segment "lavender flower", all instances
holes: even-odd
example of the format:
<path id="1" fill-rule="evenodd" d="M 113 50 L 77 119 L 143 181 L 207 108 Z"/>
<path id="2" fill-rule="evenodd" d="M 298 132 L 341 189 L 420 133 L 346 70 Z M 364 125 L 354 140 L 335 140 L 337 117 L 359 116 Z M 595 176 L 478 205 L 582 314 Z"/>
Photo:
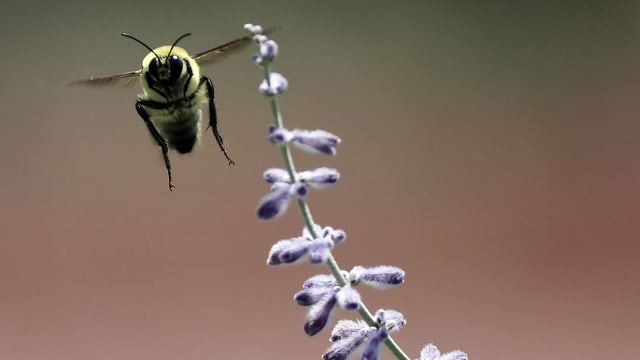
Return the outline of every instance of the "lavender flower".
<path id="1" fill-rule="evenodd" d="M 287 144 L 289 143 L 302 150 L 312 154 L 330 155 L 332 156 L 337 153 L 337 147 L 341 141 L 339 137 L 327 131 L 318 129 L 314 130 L 304 130 L 298 129 L 290 130 L 283 128 L 275 128 L 271 127 L 269 138 L 273 143 L 280 144 Z"/>
<path id="2" fill-rule="evenodd" d="M 347 286 L 340 288 L 337 294 L 337 302 L 340 307 L 345 310 L 357 310 L 360 306 L 361 298 L 359 292 L 351 286 Z"/>
<path id="3" fill-rule="evenodd" d="M 272 96 L 282 94 L 288 87 L 288 82 L 285 77 L 278 73 L 271 73 L 268 79 L 263 80 L 259 86 L 259 92 L 263 95 L 268 96 Z"/>
<path id="4" fill-rule="evenodd" d="M 267 170 L 263 173 L 263 177 L 266 182 L 271 184 L 280 182 L 281 183 L 290 183 L 291 179 L 288 172 L 286 170 L 277 168 L 272 168 Z"/>
<path id="5" fill-rule="evenodd" d="M 389 332 L 395 332 L 400 330 L 406 324 L 406 320 L 403 314 L 395 310 L 387 309 L 380 309 L 375 312 L 375 317 L 381 328 L 385 328 Z"/>
<path id="6" fill-rule="evenodd" d="M 362 356 L 361 360 L 378 360 L 380 357 L 380 344 L 389 336 L 385 328 L 381 328 L 379 329 L 370 329 L 368 336 L 368 342 Z"/>
<path id="7" fill-rule="evenodd" d="M 346 240 L 346 234 L 343 230 L 339 229 L 335 229 L 329 226 L 322 227 L 319 225 L 315 224 L 314 229 L 315 234 L 318 234 L 319 237 L 327 238 L 328 237 L 332 239 L 336 245 Z M 310 232 L 308 228 L 304 227 L 303 230 L 303 236 L 309 239 L 312 239 L 314 235 Z"/>
<path id="8" fill-rule="evenodd" d="M 301 198 L 307 195 L 310 187 L 317 189 L 323 189 L 331 186 L 335 184 L 339 178 L 339 174 L 335 169 L 323 168 L 300 172 L 297 176 L 298 180 L 291 182 L 291 178 L 286 170 L 282 169 L 271 168 L 264 172 L 263 177 L 265 181 L 272 184 L 271 193 L 263 197 L 258 206 L 257 214 L 260 219 L 265 220 L 275 219 L 283 215 L 288 207 L 289 201 L 293 197 Z"/>
<path id="9" fill-rule="evenodd" d="M 306 183 L 311 187 L 317 189 L 324 189 L 333 185 L 339 180 L 340 176 L 339 172 L 335 169 L 323 167 L 312 170 L 309 170 L 301 172 L 298 175 L 300 181 Z"/>
<path id="10" fill-rule="evenodd" d="M 331 249 L 338 243 L 334 239 L 342 241 L 346 235 L 341 230 L 336 231 L 329 227 L 323 228 L 317 226 L 318 232 L 322 236 L 315 238 L 311 237 L 314 236 L 308 232 L 303 230 L 303 236 L 294 238 L 281 240 L 273 245 L 268 255 L 267 264 L 272 266 L 290 264 L 297 264 L 306 261 L 312 264 L 322 264 L 329 258 Z"/>
<path id="11" fill-rule="evenodd" d="M 398 267 L 385 265 L 371 267 L 355 266 L 348 272 L 341 270 L 332 254 L 333 247 L 346 239 L 345 231 L 328 226 L 322 227 L 314 222 L 306 198 L 310 189 L 325 189 L 337 183 L 341 175 L 336 169 L 324 167 L 303 171 L 296 171 L 291 149 L 295 147 L 311 154 L 335 155 L 341 140 L 338 136 L 321 129 L 310 130 L 300 129 L 290 130 L 284 127 L 277 99 L 288 87 L 288 81 L 284 76 L 271 70 L 271 65 L 279 52 L 279 45 L 267 36 L 271 31 L 264 31 L 260 25 L 246 24 L 245 29 L 251 33 L 258 47 L 258 53 L 252 56 L 252 61 L 263 70 L 264 79 L 259 86 L 259 92 L 267 97 L 271 105 L 274 123 L 269 127 L 269 141 L 278 147 L 285 164 L 285 169 L 272 168 L 265 171 L 262 178 L 271 186 L 271 192 L 263 197 L 258 206 L 257 214 L 260 219 L 266 220 L 279 217 L 285 212 L 291 200 L 295 198 L 305 224 L 302 235 L 278 241 L 272 246 L 267 259 L 268 265 L 276 266 L 306 262 L 326 265 L 331 273 L 312 276 L 303 283 L 302 289 L 294 295 L 294 302 L 308 308 L 304 324 L 304 332 L 311 336 L 321 332 L 329 322 L 336 305 L 345 310 L 356 310 L 364 321 L 341 320 L 337 322 L 330 336 L 331 345 L 322 356 L 324 360 L 346 360 L 358 356 L 363 360 L 378 360 L 380 356 L 380 345 L 384 342 L 398 360 L 409 360 L 409 358 L 388 334 L 401 330 L 407 319 L 397 310 L 381 309 L 371 314 L 363 302 L 360 293 L 354 288 L 361 283 L 379 289 L 387 289 L 402 284 L 405 278 L 405 272 Z M 466 354 L 458 350 L 441 355 L 435 346 L 429 344 L 422 351 L 419 360 L 467 360 Z"/>
<path id="12" fill-rule="evenodd" d="M 330 342 L 335 342 L 355 335 L 365 337 L 368 331 L 371 327 L 362 321 L 344 320 L 339 320 L 331 332 Z"/>
<path id="13" fill-rule="evenodd" d="M 277 55 L 278 53 L 278 46 L 276 42 L 272 40 L 267 40 L 259 44 L 259 54 L 264 60 L 269 61 L 273 61 Z"/>
<path id="14" fill-rule="evenodd" d="M 297 238 L 287 239 L 281 240 L 272 246 L 268 256 L 267 264 L 272 266 L 286 264 L 292 264 L 302 260 L 303 256 L 307 254 L 308 250 L 308 241 L 303 238 L 299 237 Z"/>
<path id="15" fill-rule="evenodd" d="M 330 316 L 336 304 L 344 310 L 358 310 L 361 300 L 359 293 L 353 288 L 349 286 L 339 287 L 333 275 L 316 275 L 303 283 L 303 289 L 294 295 L 294 299 L 300 306 L 309 306 L 304 328 L 308 335 L 314 335 L 323 329 L 329 321 Z"/>
<path id="16" fill-rule="evenodd" d="M 269 129 L 269 139 L 271 142 L 275 144 L 279 144 L 283 145 L 289 143 L 293 137 L 293 134 L 288 130 L 284 128 L 276 128 L 271 126 Z"/>
<path id="17" fill-rule="evenodd" d="M 272 185 L 272 192 L 264 196 L 261 200 L 257 210 L 257 215 L 259 219 L 266 220 L 277 218 L 283 215 L 288 207 L 289 202 L 292 197 L 304 197 L 308 192 L 308 188 L 306 184 L 299 182 L 289 184 L 282 182 L 277 182 Z"/>
<path id="18" fill-rule="evenodd" d="M 311 288 L 332 288 L 339 285 L 336 280 L 332 275 L 328 274 L 317 274 L 308 279 L 304 282 L 302 286 L 304 289 Z"/>
<path id="19" fill-rule="evenodd" d="M 325 262 L 330 250 L 334 244 L 330 239 L 316 239 L 309 241 L 302 237 L 292 239 L 282 240 L 273 245 L 268 256 L 267 264 L 271 266 L 289 264 L 296 264 L 307 261 L 313 264 L 320 264 Z"/>
<path id="20" fill-rule="evenodd" d="M 364 344 L 370 330 L 376 328 L 372 328 L 362 321 L 340 320 L 333 329 L 330 340 L 332 344 L 322 356 L 323 360 L 345 360 L 353 356 L 358 353 L 362 353 Z"/>
<path id="21" fill-rule="evenodd" d="M 468 360 L 467 354 L 459 350 L 455 350 L 444 354 L 440 354 L 440 352 L 436 346 L 430 343 L 429 342 L 421 351 L 419 360 Z"/>
<path id="22" fill-rule="evenodd" d="M 273 191 L 267 195 L 262 198 L 258 207 L 257 214 L 258 218 L 265 220 L 273 219 L 281 216 L 286 210 L 288 206 L 291 195 L 288 188 L 280 188 Z"/>
<path id="23" fill-rule="evenodd" d="M 388 289 L 404 282 L 404 271 L 398 267 L 381 265 L 374 267 L 367 268 L 360 266 L 355 266 L 349 274 L 349 279 L 352 284 L 364 283 L 369 286 L 379 289 Z"/>
<path id="24" fill-rule="evenodd" d="M 294 300 L 298 305 L 305 306 L 310 306 L 315 304 L 325 297 L 331 290 L 330 289 L 315 287 L 305 288 L 301 290 L 294 295 Z"/>
<path id="25" fill-rule="evenodd" d="M 315 154 L 334 155 L 337 153 L 337 147 L 340 143 L 341 139 L 335 135 L 324 130 L 300 130 L 296 129 L 291 132 L 291 138 L 290 140 L 291 144 L 302 150 Z"/>
<path id="26" fill-rule="evenodd" d="M 388 338 L 388 332 L 386 328 L 380 328 L 372 327 L 363 322 L 348 320 L 342 320 L 337 323 L 332 332 L 330 339 L 332 343 L 323 356 L 323 360 L 344 360 L 360 356 L 362 360 L 376 360 L 380 358 L 380 345 L 384 340 Z"/>
<path id="27" fill-rule="evenodd" d="M 308 311 L 304 325 L 304 330 L 307 335 L 312 336 L 321 331 L 329 321 L 331 315 L 337 301 L 336 295 L 337 289 L 326 296 L 322 300 L 311 306 L 310 310 Z"/>

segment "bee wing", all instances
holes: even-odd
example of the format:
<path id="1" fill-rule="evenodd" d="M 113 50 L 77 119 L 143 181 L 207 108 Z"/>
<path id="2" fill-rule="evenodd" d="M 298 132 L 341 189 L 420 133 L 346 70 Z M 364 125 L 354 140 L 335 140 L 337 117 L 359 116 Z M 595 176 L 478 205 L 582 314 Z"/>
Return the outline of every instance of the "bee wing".
<path id="1" fill-rule="evenodd" d="M 116 75 L 95 77 L 91 77 L 70 82 L 70 85 L 76 85 L 99 86 L 116 86 L 127 87 L 132 85 L 135 83 L 142 71 L 140 68 L 139 70 L 131 71 Z"/>
<path id="2" fill-rule="evenodd" d="M 253 36 L 246 36 L 231 41 L 219 46 L 199 53 L 192 56 L 192 58 L 202 65 L 205 64 L 210 64 L 220 60 L 226 56 L 243 49 L 253 43 Z M 279 29 L 277 28 L 272 28 L 264 31 L 264 35 L 268 35 Z"/>

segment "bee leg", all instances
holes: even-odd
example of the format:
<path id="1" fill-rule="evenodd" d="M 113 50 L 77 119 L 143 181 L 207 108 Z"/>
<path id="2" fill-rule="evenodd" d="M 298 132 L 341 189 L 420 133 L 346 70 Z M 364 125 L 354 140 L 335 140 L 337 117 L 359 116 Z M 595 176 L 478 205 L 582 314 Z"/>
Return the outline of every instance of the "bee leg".
<path id="1" fill-rule="evenodd" d="M 136 101 L 136 109 L 140 117 L 142 118 L 151 134 L 157 143 L 161 148 L 164 160 L 168 175 L 169 181 L 169 190 L 172 191 L 175 187 L 172 181 L 172 175 L 170 162 L 168 154 L 168 146 L 165 140 L 156 128 L 151 121 L 149 116 L 145 109 L 140 101 Z"/>
<path id="2" fill-rule="evenodd" d="M 211 127 L 215 138 L 218 144 L 224 155 L 228 161 L 229 165 L 235 165 L 235 163 L 229 156 L 224 146 L 222 137 L 219 132 L 217 126 L 217 115 L 214 100 L 214 89 L 213 84 L 210 78 L 204 76 L 200 78 L 200 82 L 199 87 L 205 85 L 207 89 L 207 96 L 209 103 L 209 127 Z"/>

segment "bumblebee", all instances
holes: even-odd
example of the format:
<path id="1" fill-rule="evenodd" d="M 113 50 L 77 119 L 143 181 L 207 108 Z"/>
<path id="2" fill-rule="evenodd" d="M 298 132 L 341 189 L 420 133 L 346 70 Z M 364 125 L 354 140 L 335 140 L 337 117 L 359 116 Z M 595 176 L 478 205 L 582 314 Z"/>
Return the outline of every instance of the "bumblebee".
<path id="1" fill-rule="evenodd" d="M 243 37 L 191 56 L 185 49 L 177 46 L 178 42 L 191 34 L 189 33 L 179 36 L 170 46 L 163 46 L 153 49 L 142 41 L 127 33 L 120 34 L 137 42 L 150 51 L 143 59 L 141 69 L 110 76 L 92 77 L 72 82 L 72 85 L 107 86 L 118 85 L 128 86 L 133 84 L 138 78 L 143 91 L 138 96 L 135 105 L 135 109 L 144 122 L 153 139 L 160 146 L 168 176 L 170 190 L 174 190 L 169 152 L 170 148 L 182 154 L 190 153 L 200 140 L 202 116 L 201 105 L 207 103 L 209 112 L 209 125 L 217 142 L 229 165 L 234 165 L 225 147 L 218 128 L 218 121 L 214 99 L 215 95 L 213 83 L 209 77 L 200 74 L 200 65 L 212 63 L 231 53 L 250 45 L 253 41 L 251 36 Z"/>

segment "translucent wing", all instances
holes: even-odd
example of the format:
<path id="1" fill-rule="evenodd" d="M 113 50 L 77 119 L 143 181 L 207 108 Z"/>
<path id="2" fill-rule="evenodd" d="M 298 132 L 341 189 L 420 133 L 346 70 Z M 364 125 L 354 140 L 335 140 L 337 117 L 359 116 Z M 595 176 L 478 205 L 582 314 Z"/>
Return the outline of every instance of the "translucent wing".
<path id="1" fill-rule="evenodd" d="M 253 40 L 252 36 L 246 36 L 231 41 L 219 46 L 199 53 L 192 56 L 192 58 L 200 64 L 210 64 L 223 59 L 227 55 L 231 54 L 245 48 L 253 43 Z M 268 35 L 277 30 L 279 28 L 272 28 L 264 31 L 264 35 Z"/>
<path id="2" fill-rule="evenodd" d="M 95 77 L 91 77 L 84 79 L 77 80 L 70 83 L 70 85 L 104 86 L 114 86 L 127 87 L 132 85 L 136 83 L 140 74 L 141 74 L 142 70 L 131 71 L 116 75 Z"/>

